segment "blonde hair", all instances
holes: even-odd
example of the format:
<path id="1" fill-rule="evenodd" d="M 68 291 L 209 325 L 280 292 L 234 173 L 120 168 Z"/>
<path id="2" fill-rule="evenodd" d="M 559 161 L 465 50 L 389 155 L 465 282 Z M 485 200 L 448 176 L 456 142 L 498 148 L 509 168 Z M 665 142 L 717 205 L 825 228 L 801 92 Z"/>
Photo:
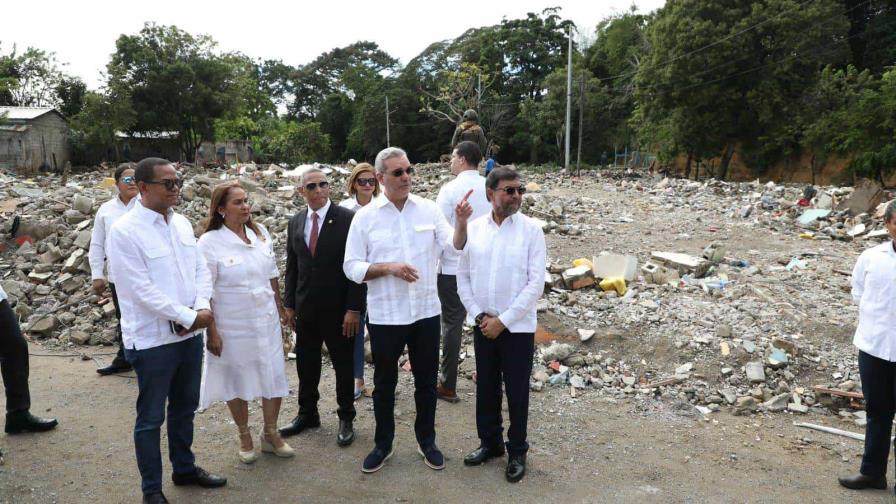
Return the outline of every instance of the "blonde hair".
<path id="1" fill-rule="evenodd" d="M 376 174 L 373 166 L 368 163 L 361 163 L 356 165 L 347 181 L 347 190 L 350 196 L 352 197 L 356 196 L 357 192 L 354 185 L 358 177 L 363 173 L 368 172 L 374 175 L 374 189 L 373 196 L 375 197 L 379 195 L 379 184 L 376 178 Z"/>

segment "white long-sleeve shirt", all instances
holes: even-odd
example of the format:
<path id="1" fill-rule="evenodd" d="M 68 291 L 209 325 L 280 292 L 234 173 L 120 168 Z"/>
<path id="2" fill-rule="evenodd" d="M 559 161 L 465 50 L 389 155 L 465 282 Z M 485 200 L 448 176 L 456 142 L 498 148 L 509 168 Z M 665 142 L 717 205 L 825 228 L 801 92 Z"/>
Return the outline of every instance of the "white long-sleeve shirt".
<path id="1" fill-rule="evenodd" d="M 133 208 L 135 204 L 139 199 L 139 195 L 133 198 L 125 205 L 118 195 L 100 206 L 95 215 L 88 256 L 91 273 L 91 280 L 104 279 L 104 268 L 109 248 L 109 240 L 111 227 L 119 218 Z M 108 271 L 108 282 L 115 283 L 112 274 Z"/>
<path id="2" fill-rule="evenodd" d="M 2 287 L 1 285 L 0 287 L 0 302 L 1 302 L 8 299 L 8 295 L 7 294 Z"/>
<path id="3" fill-rule="evenodd" d="M 449 224 L 453 226 L 455 222 L 455 207 L 470 189 L 474 190 L 467 201 L 471 204 L 473 212 L 469 219 L 470 222 L 491 212 L 491 206 L 486 197 L 486 179 L 480 175 L 477 170 L 466 170 L 459 173 L 456 178 L 445 184 L 439 192 L 436 202 Z M 440 260 L 440 273 L 447 275 L 456 275 L 459 258 L 452 250 L 443 254 Z"/>
<path id="4" fill-rule="evenodd" d="M 441 311 L 437 290 L 437 270 L 439 257 L 445 249 L 453 251 L 453 231 L 435 202 L 411 194 L 400 212 L 383 194 L 356 213 L 350 228 L 346 246 L 343 269 L 347 277 L 359 284 L 363 282 L 368 270 L 372 264 L 394 262 L 402 262 L 410 264 L 418 270 L 419 280 L 410 283 L 391 275 L 384 276 L 367 281 L 367 308 L 370 323 L 385 325 L 408 325 L 420 320 L 438 315 Z"/>
<path id="5" fill-rule="evenodd" d="M 852 299 L 859 307 L 859 322 L 852 342 L 859 350 L 878 358 L 896 363 L 896 254 L 892 240 L 864 251 L 859 257 L 852 273 Z"/>
<path id="6" fill-rule="evenodd" d="M 527 216 L 517 213 L 505 219 L 500 226 L 493 220 L 492 213 L 468 223 L 467 241 L 459 261 L 457 276 L 458 294 L 470 318 L 484 312 L 497 317 L 511 333 L 534 333 L 536 328 L 536 303 L 543 293 L 546 258 L 546 244 L 542 228 Z"/>
<path id="7" fill-rule="evenodd" d="M 212 288 L 211 277 L 204 258 L 198 249 L 192 226 L 184 216 L 169 210 L 166 218 L 138 203 L 112 226 L 108 257 L 116 280 L 116 288 L 122 313 L 121 326 L 125 348 L 141 350 L 181 341 L 188 337 L 199 335 L 203 331 L 196 331 L 184 337 L 178 336 L 171 331 L 169 321 L 175 321 L 186 327 L 192 326 L 198 310 L 208 309 Z"/>

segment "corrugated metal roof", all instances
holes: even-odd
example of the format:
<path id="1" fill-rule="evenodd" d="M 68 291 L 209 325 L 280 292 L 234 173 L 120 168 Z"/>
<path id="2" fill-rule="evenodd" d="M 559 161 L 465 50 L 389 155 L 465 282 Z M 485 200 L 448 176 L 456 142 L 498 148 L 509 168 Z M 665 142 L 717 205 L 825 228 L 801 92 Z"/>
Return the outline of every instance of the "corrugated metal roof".
<path id="1" fill-rule="evenodd" d="M 31 125 L 21 124 L 0 124 L 0 131 L 13 132 L 22 133 L 20 132 L 25 132 L 31 129 Z"/>
<path id="2" fill-rule="evenodd" d="M 0 116 L 4 115 L 11 120 L 30 120 L 41 116 L 47 113 L 55 111 L 61 115 L 54 107 L 20 107 L 0 106 Z"/>

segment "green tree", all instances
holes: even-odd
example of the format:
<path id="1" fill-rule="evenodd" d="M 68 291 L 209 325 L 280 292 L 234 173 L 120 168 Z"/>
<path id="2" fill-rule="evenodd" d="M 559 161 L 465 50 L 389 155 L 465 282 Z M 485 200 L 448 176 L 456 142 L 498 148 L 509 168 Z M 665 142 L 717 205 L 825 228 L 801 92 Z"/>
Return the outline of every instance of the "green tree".
<path id="1" fill-rule="evenodd" d="M 55 89 L 63 76 L 61 67 L 56 58 L 54 53 L 31 47 L 20 54 L 15 46 L 9 54 L 0 54 L 0 105 L 29 106 L 51 106 L 56 104 Z"/>
<path id="2" fill-rule="evenodd" d="M 87 89 L 86 85 L 80 78 L 66 76 L 61 78 L 55 87 L 54 92 L 57 98 L 58 106 L 59 111 L 64 115 L 70 119 L 80 113 L 83 108 Z"/>

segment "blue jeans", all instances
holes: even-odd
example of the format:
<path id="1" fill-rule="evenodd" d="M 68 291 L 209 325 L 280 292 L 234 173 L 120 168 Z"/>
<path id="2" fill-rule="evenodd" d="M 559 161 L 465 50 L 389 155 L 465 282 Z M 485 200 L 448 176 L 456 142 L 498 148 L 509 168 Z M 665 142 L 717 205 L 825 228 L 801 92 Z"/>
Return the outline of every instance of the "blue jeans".
<path id="1" fill-rule="evenodd" d="M 364 379 L 364 366 L 365 362 L 364 339 L 365 331 L 366 313 L 361 312 L 358 332 L 355 338 L 354 349 L 354 379 Z"/>
<path id="2" fill-rule="evenodd" d="M 184 341 L 143 350 L 125 349 L 125 356 L 137 374 L 139 393 L 136 406 L 137 416 L 134 431 L 134 440 L 137 462 L 142 480 L 143 495 L 162 492 L 162 466 L 160 444 L 160 428 L 166 417 L 166 399 L 167 403 L 167 425 L 169 456 L 174 473 L 189 473 L 195 470 L 195 458 L 192 452 L 194 414 L 199 402 L 203 348 L 203 336 L 194 336 Z"/>

